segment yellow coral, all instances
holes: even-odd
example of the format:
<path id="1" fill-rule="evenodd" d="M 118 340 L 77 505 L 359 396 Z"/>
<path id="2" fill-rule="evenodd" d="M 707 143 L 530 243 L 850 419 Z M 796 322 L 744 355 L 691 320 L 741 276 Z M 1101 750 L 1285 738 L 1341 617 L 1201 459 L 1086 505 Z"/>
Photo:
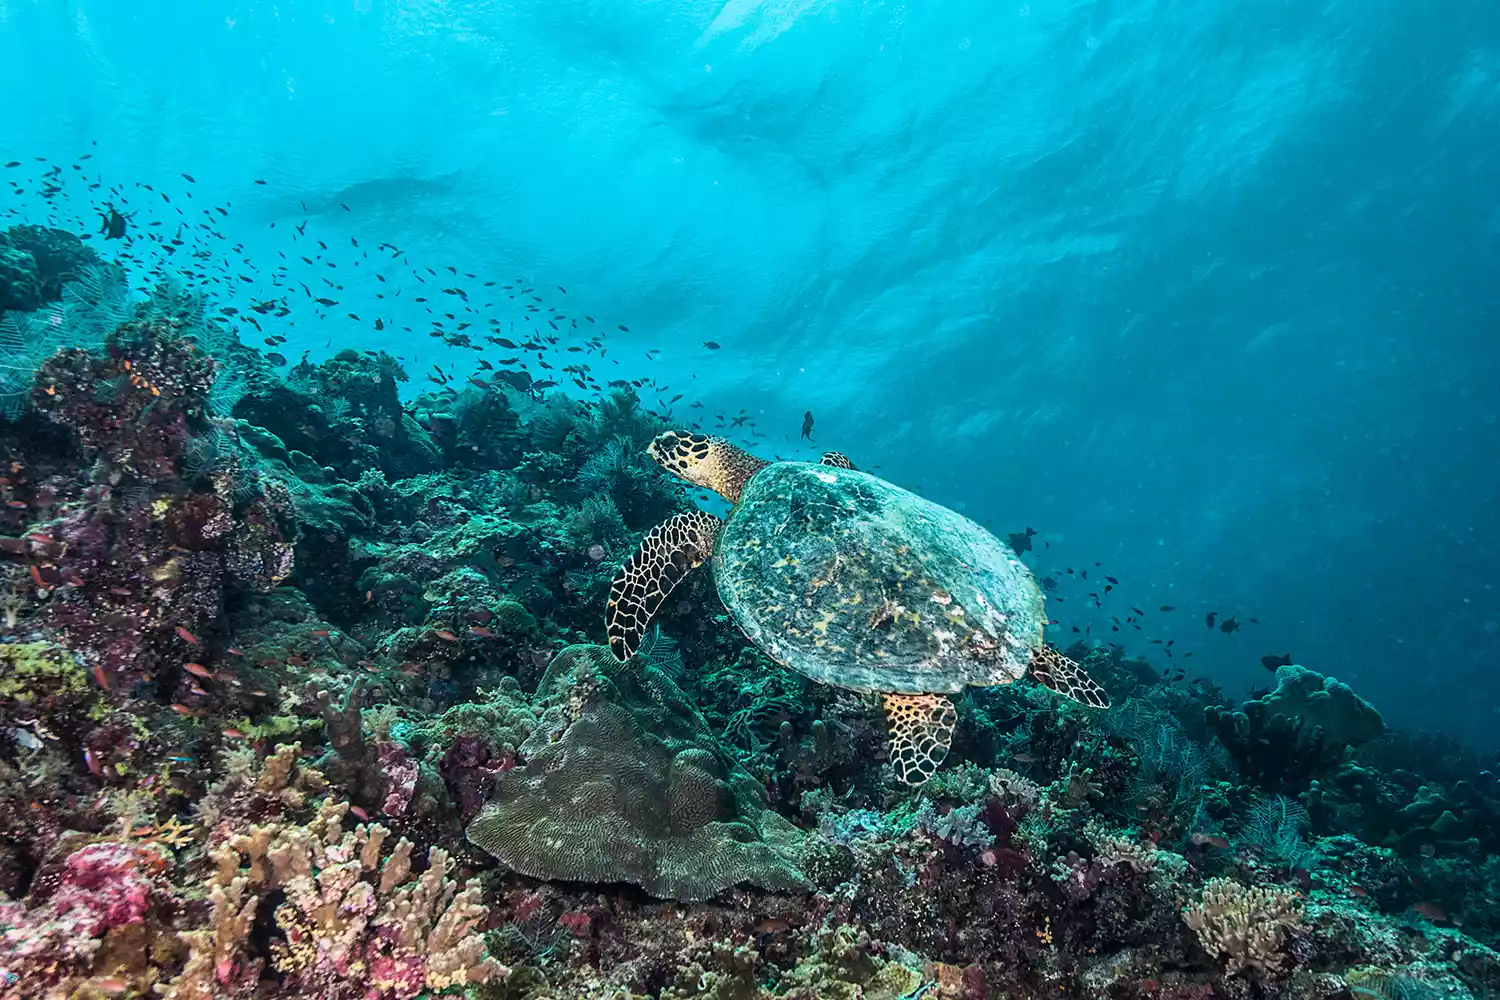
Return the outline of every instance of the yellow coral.
<path id="1" fill-rule="evenodd" d="M 1282 946 L 1288 935 L 1302 929 L 1305 911 L 1295 894 L 1287 890 L 1269 887 L 1247 887 L 1229 879 L 1216 878 L 1206 882 L 1200 903 L 1190 905 L 1183 910 L 1184 920 L 1195 932 L 1206 951 L 1225 960 L 1225 975 L 1253 970 L 1269 977 L 1284 972 Z"/>
<path id="2" fill-rule="evenodd" d="M 39 697 L 86 696 L 90 693 L 86 671 L 67 651 L 48 643 L 36 642 L 0 645 L 0 699 L 25 705 L 34 703 Z"/>
<path id="3" fill-rule="evenodd" d="M 406 996 L 413 970 L 430 990 L 503 978 L 509 971 L 487 955 L 479 928 L 487 915 L 477 885 L 448 878 L 454 865 L 445 850 L 432 848 L 426 869 L 413 880 L 410 842 L 402 838 L 387 852 L 388 829 L 378 824 L 362 823 L 347 831 L 342 826 L 349 804 L 324 800 L 315 819 L 304 825 L 279 823 L 257 826 L 231 837 L 212 853 L 218 866 L 210 888 L 211 928 L 182 935 L 191 952 L 183 973 L 167 993 L 169 1000 L 186 1000 L 215 974 L 222 986 L 228 976 L 253 981 L 259 966 L 248 957 L 245 944 L 261 898 L 275 889 L 285 898 L 273 915 L 282 935 L 270 943 L 273 964 L 284 976 L 315 978 L 335 971 L 347 977 L 372 976 L 376 959 L 384 960 L 391 982 L 369 982 L 383 995 Z M 295 766 L 295 747 L 279 749 L 260 779 L 269 791 L 289 783 Z"/>

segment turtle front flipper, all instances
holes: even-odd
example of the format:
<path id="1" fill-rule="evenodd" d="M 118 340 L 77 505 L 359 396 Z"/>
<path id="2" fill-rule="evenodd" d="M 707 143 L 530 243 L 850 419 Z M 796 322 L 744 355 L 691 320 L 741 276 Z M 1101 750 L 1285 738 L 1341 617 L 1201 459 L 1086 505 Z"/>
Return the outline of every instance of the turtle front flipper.
<path id="1" fill-rule="evenodd" d="M 1030 674 L 1042 685 L 1063 696 L 1093 708 L 1109 708 L 1110 702 L 1108 694 L 1080 665 L 1050 647 L 1042 646 L 1033 651 L 1029 663 Z"/>
<path id="2" fill-rule="evenodd" d="M 957 713 L 951 701 L 944 695 L 885 693 L 882 698 L 889 729 L 891 763 L 901 780 L 912 785 L 920 785 L 930 779 L 948 754 L 957 721 Z"/>
<path id="3" fill-rule="evenodd" d="M 820 460 L 820 464 L 845 469 L 855 470 L 855 467 L 849 458 L 840 452 L 834 451 L 824 452 Z"/>
<path id="4" fill-rule="evenodd" d="M 666 598 L 689 571 L 701 565 L 712 556 L 716 537 L 723 524 L 719 519 L 703 511 L 676 514 L 651 529 L 637 550 L 621 568 L 612 582 L 607 607 L 607 634 L 611 650 L 622 661 L 628 659 L 639 646 L 649 624 Z"/>

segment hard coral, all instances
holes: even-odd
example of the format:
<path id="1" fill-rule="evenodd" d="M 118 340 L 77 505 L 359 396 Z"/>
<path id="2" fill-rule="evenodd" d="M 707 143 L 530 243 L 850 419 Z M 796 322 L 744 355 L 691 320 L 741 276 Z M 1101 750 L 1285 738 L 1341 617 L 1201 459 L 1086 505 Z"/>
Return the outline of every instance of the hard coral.
<path id="1" fill-rule="evenodd" d="M 102 841 L 84 845 L 68 854 L 58 868 L 37 878 L 25 903 L 0 903 L 0 998 L 11 999 L 70 996 L 85 977 L 115 971 L 119 965 L 138 970 L 149 964 L 146 954 L 150 929 L 144 926 L 153 912 L 169 910 L 174 904 L 166 874 L 173 865 L 170 853 L 155 845 Z"/>
<path id="2" fill-rule="evenodd" d="M 284 823 L 256 826 L 221 843 L 212 853 L 218 867 L 210 883 L 211 927 L 183 935 L 191 950 L 185 970 L 166 995 L 176 1000 L 237 996 L 254 988 L 264 961 L 250 938 L 261 904 L 282 897 L 273 914 L 279 930 L 270 943 L 270 963 L 283 976 L 283 997 L 322 997 L 355 989 L 367 1000 L 409 1000 L 425 991 L 503 978 L 509 971 L 487 955 L 479 929 L 487 915 L 476 884 L 453 882 L 451 857 L 439 847 L 429 851 L 427 870 L 413 876 L 410 842 L 402 838 L 388 853 L 384 844 L 390 832 L 378 824 L 361 824 L 346 832 L 341 825 L 349 805 L 325 800 L 316 818 L 304 826 Z"/>
<path id="3" fill-rule="evenodd" d="M 24 293 L 19 304 L 0 301 L 0 313 L 7 309 L 35 309 L 46 303 L 60 301 L 63 286 L 90 268 L 100 264 L 102 259 L 73 232 L 44 226 L 23 224 L 12 227 L 0 235 L 0 247 L 30 276 L 34 275 L 35 288 L 23 283 L 20 290 Z M 22 264 L 18 258 L 23 254 L 30 264 Z"/>
<path id="4" fill-rule="evenodd" d="M 498 776 L 491 801 L 468 827 L 468 839 L 517 870 L 534 877 L 583 881 L 629 881 L 658 896 L 690 901 L 706 899 L 741 880 L 775 890 L 804 890 L 810 885 L 789 858 L 800 836 L 786 821 L 766 809 L 760 787 L 732 761 L 709 732 L 705 722 L 670 679 L 657 670 L 619 663 L 603 646 L 571 646 L 559 653 L 538 690 L 546 707 L 541 725 L 520 750 L 525 763 Z"/>

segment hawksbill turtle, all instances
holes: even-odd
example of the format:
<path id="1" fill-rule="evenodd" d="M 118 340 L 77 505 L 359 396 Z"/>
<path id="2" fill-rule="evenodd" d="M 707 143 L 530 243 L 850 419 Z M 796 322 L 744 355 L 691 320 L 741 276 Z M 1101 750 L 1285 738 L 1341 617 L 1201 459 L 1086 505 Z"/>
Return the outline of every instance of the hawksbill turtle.
<path id="1" fill-rule="evenodd" d="M 607 634 L 612 653 L 624 661 L 639 647 L 652 618 L 685 574 L 711 559 L 719 597 L 750 640 L 778 662 L 818 682 L 881 696 L 889 727 L 893 768 L 904 781 L 918 785 L 930 778 L 948 752 L 957 717 L 949 696 L 968 686 L 1006 685 L 1027 675 L 1065 697 L 1096 708 L 1108 707 L 1107 693 L 1082 668 L 1044 643 L 1043 594 L 1031 572 L 1007 545 L 970 519 L 856 468 L 840 452 L 825 453 L 819 463 L 791 461 L 766 462 L 720 438 L 670 431 L 657 436 L 646 450 L 658 464 L 691 483 L 712 489 L 734 505 L 724 521 L 703 510 L 674 515 L 653 528 L 613 580 L 607 606 Z"/>

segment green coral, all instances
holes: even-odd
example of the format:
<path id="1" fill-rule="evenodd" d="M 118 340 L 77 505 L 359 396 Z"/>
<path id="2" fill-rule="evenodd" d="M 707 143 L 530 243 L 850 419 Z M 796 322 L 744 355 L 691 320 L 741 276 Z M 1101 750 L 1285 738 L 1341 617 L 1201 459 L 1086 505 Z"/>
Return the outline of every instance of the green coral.
<path id="1" fill-rule="evenodd" d="M 11 701 L 29 705 L 86 699 L 90 701 L 97 700 L 97 695 L 91 690 L 86 671 L 68 651 L 49 643 L 27 643 L 0 645 L 0 701 Z"/>
<path id="2" fill-rule="evenodd" d="M 1277 689 L 1262 698 L 1267 718 L 1282 717 L 1296 721 L 1303 728 L 1321 727 L 1330 742 L 1356 746 L 1379 737 L 1385 730 L 1385 725 L 1378 711 L 1344 683 L 1297 665 L 1286 665 L 1277 669 Z"/>

